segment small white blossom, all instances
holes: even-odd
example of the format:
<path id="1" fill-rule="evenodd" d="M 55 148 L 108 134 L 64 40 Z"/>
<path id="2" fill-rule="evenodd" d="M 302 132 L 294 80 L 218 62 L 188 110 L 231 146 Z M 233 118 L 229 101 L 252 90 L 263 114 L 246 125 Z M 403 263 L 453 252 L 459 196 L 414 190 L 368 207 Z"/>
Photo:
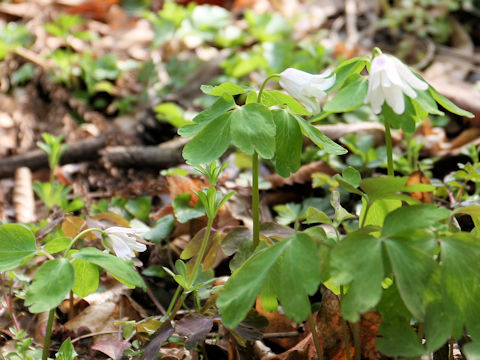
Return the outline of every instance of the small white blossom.
<path id="1" fill-rule="evenodd" d="M 395 57 L 387 55 L 379 55 L 374 58 L 371 63 L 370 68 L 368 92 L 364 103 L 370 103 L 375 114 L 379 114 L 385 100 L 395 113 L 400 114 L 404 113 L 405 107 L 404 94 L 414 99 L 418 94 L 412 89 L 423 90 L 428 89 L 428 84 L 415 76 L 407 66 Z"/>
<path id="2" fill-rule="evenodd" d="M 106 241 L 108 246 L 111 247 L 117 256 L 124 259 L 129 260 L 135 257 L 134 251 L 142 252 L 146 250 L 146 245 L 138 242 L 141 238 L 140 235 L 146 231 L 145 229 L 131 228 L 116 226 L 114 227 L 110 227 L 105 230 L 107 237 Z"/>
<path id="3" fill-rule="evenodd" d="M 335 75 L 330 76 L 332 71 L 328 70 L 320 74 L 315 75 L 293 68 L 288 68 L 281 73 L 279 82 L 282 88 L 286 90 L 292 97 L 302 102 L 308 111 L 314 114 L 320 112 L 320 106 L 316 99 L 316 98 L 323 99 L 326 97 L 326 90 L 332 87 L 335 82 Z"/>

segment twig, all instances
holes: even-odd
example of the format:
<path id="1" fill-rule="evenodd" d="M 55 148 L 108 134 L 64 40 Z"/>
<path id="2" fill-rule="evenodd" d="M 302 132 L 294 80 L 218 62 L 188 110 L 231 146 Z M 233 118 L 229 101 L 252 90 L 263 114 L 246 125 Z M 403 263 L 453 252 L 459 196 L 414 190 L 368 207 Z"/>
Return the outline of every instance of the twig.
<path id="1" fill-rule="evenodd" d="M 271 333 L 267 333 L 263 334 L 263 338 L 265 339 L 270 338 L 276 338 L 295 337 L 301 334 L 297 331 L 292 331 L 290 332 L 283 332 Z"/>
<path id="2" fill-rule="evenodd" d="M 116 331 L 108 331 L 96 332 L 83 335 L 73 339 L 71 342 L 72 344 L 81 340 L 87 338 L 99 335 L 117 334 L 118 332 L 118 330 L 114 330 Z"/>
<path id="3" fill-rule="evenodd" d="M 183 162 L 180 149 L 161 148 L 156 146 L 131 146 L 127 147 L 121 146 L 116 147 L 109 147 L 101 151 L 101 155 L 104 162 L 115 166 L 136 167 L 154 167 L 163 168 L 181 163 Z"/>
<path id="4" fill-rule="evenodd" d="M 166 311 L 160 302 L 158 301 L 148 285 L 146 285 L 147 293 L 147 294 L 157 309 L 158 310 L 159 310 L 162 315 L 166 315 Z"/>
<path id="5" fill-rule="evenodd" d="M 16 169 L 23 166 L 29 167 L 32 170 L 36 170 L 48 167 L 48 156 L 41 150 L 33 150 L 33 151 L 23 154 L 2 159 L 0 159 L 0 177 L 7 177 L 13 175 Z M 87 139 L 73 144 L 66 150 L 61 159 L 61 164 L 80 162 L 98 158 L 98 151 L 105 146 L 105 135 L 100 136 Z"/>

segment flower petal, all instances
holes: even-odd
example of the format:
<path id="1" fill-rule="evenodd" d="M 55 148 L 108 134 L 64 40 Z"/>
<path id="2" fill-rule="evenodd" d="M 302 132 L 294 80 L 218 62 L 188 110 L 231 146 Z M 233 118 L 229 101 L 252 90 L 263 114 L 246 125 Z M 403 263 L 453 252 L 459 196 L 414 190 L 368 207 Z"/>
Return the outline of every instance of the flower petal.
<path id="1" fill-rule="evenodd" d="M 391 86 L 393 87 L 383 88 L 387 104 L 391 107 L 396 114 L 401 114 L 403 113 L 405 109 L 405 105 L 404 101 L 403 94 L 400 88 L 395 86 Z"/>
<path id="2" fill-rule="evenodd" d="M 392 58 L 400 75 L 402 79 L 406 82 L 412 87 L 418 90 L 427 90 L 429 86 L 427 83 L 421 80 L 413 74 L 413 72 L 403 63 L 399 60 L 395 58 Z"/>

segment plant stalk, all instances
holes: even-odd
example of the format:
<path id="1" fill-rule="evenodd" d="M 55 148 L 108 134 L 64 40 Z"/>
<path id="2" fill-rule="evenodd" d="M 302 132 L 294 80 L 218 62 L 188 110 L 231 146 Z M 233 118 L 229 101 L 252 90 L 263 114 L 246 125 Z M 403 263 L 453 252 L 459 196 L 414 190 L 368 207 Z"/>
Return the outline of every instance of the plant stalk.
<path id="1" fill-rule="evenodd" d="M 361 348 L 360 329 L 360 322 L 358 321 L 352 324 L 353 336 L 353 337 L 355 352 L 354 360 L 361 360 Z"/>
<path id="2" fill-rule="evenodd" d="M 54 308 L 49 311 L 49 314 L 47 323 L 43 349 L 42 356 L 42 360 L 47 360 L 49 356 L 49 351 L 51 339 L 52 329 L 55 312 L 55 308 Z"/>
<path id="3" fill-rule="evenodd" d="M 392 139 L 390 129 L 390 125 L 387 119 L 384 118 L 385 133 L 385 137 L 387 156 L 387 174 L 390 176 L 394 176 L 393 152 L 393 150 Z"/>
<path id="4" fill-rule="evenodd" d="M 175 303 L 176 303 L 177 299 L 183 290 L 181 286 L 179 285 L 176 290 L 169 305 L 167 309 L 166 314 L 170 316 L 169 313 L 170 315 L 172 311 Z"/>
<path id="5" fill-rule="evenodd" d="M 313 340 L 317 355 L 316 359 L 318 360 L 323 359 L 323 348 L 319 340 L 319 336 L 317 331 L 315 322 L 313 316 L 311 309 L 308 316 L 308 318 L 309 324 L 311 329 Z"/>
<path id="6" fill-rule="evenodd" d="M 259 214 L 259 188 L 258 184 L 259 172 L 259 166 L 258 155 L 255 151 L 252 157 L 252 206 L 253 228 L 253 251 L 257 248 L 259 244 L 259 229 L 260 225 Z"/>
<path id="7" fill-rule="evenodd" d="M 347 322 L 343 316 L 342 317 L 342 323 L 344 339 L 345 344 L 345 348 L 347 359 L 348 360 L 353 360 L 351 359 L 350 346 L 350 337 L 348 331 L 348 326 Z M 340 303 L 342 303 L 344 296 L 344 287 L 342 284 L 340 287 L 340 293 L 339 295 Z"/>
<path id="8" fill-rule="evenodd" d="M 103 234 L 104 232 L 105 231 L 99 228 L 90 228 L 82 231 L 74 237 L 64 252 L 64 257 L 66 257 L 73 246 L 82 236 L 89 232 L 96 231 L 98 231 L 102 233 Z"/>
<path id="9" fill-rule="evenodd" d="M 207 228 L 206 229 L 204 237 L 202 241 L 201 247 L 198 255 L 195 260 L 194 266 L 192 270 L 191 276 L 187 284 L 187 290 L 191 288 L 196 279 L 196 276 L 199 268 L 203 259 L 208 244 L 208 240 L 210 236 L 211 230 L 213 223 L 214 218 L 208 218 Z"/>

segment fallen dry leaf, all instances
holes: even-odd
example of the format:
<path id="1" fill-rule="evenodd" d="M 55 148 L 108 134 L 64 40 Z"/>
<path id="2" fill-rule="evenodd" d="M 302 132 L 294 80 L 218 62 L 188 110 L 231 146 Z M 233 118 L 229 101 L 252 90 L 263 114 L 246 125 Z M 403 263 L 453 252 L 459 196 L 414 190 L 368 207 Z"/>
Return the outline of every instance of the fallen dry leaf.
<path id="1" fill-rule="evenodd" d="M 431 184 L 429 178 L 421 170 L 417 170 L 409 175 L 406 185 L 407 186 L 419 184 Z M 423 203 L 433 203 L 433 192 L 411 192 L 410 196 L 419 201 Z"/>

